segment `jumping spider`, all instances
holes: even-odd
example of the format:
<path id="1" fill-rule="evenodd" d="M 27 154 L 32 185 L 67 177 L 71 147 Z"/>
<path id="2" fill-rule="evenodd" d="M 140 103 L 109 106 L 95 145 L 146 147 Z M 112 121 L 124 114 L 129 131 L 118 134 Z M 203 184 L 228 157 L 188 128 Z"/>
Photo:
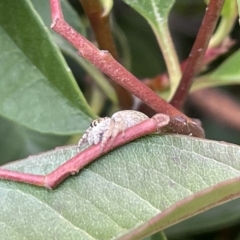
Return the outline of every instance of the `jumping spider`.
<path id="1" fill-rule="evenodd" d="M 128 128 L 138 124 L 139 123 L 149 118 L 148 117 L 148 116 L 140 112 L 132 110 L 125 110 L 114 113 L 111 118 L 109 117 L 100 118 L 93 121 L 90 125 L 90 126 L 82 136 L 78 143 L 78 146 L 82 145 L 82 144 L 87 142 L 90 145 L 95 145 L 101 143 L 101 147 L 103 148 L 108 140 L 109 138 L 113 142 L 116 136 L 117 136 L 121 131 L 124 137 L 124 131 Z"/>

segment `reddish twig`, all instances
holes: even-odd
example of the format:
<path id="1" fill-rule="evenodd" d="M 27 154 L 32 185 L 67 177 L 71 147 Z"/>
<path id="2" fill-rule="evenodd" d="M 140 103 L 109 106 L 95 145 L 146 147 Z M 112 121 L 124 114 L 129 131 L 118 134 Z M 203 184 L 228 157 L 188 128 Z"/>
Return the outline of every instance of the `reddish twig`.
<path id="1" fill-rule="evenodd" d="M 201 67 L 203 57 L 206 50 L 212 34 L 215 28 L 218 19 L 221 12 L 222 7 L 224 3 L 224 0 L 211 0 L 208 6 L 200 28 L 194 44 L 188 59 L 186 63 L 185 69 L 183 72 L 182 78 L 179 85 L 177 90 L 172 100 L 171 99 L 171 104 L 177 108 L 177 109 L 181 109 L 186 99 L 194 77 L 197 73 Z"/>
<path id="2" fill-rule="evenodd" d="M 128 71 L 119 63 L 106 51 L 102 51 L 97 48 L 90 42 L 69 26 L 62 17 L 62 13 L 57 13 L 57 11 L 61 11 L 60 5 L 58 0 L 50 0 L 51 5 L 53 22 L 51 27 L 55 31 L 64 37 L 68 41 L 76 48 L 78 49 L 79 53 L 82 57 L 96 66 L 100 71 L 104 73 L 108 76 L 114 81 L 136 96 L 144 102 L 154 110 L 154 111 L 164 113 L 173 117 L 176 116 L 181 116 L 185 118 L 190 122 L 193 121 L 161 98 L 155 93 L 145 85 L 132 74 Z"/>
<path id="3" fill-rule="evenodd" d="M 103 12 L 104 10 L 100 1 L 98 0 L 80 0 L 80 1 L 87 16 L 90 22 L 96 38 L 99 48 L 103 50 L 108 50 L 115 59 L 118 60 L 118 54 L 116 48 L 111 31 L 109 20 L 109 15 L 104 15 L 103 17 Z M 114 81 L 110 81 L 117 94 L 119 103 L 121 109 L 128 109 L 132 107 L 133 100 L 131 94 L 125 89 L 118 84 L 117 85 Z"/>
<path id="4" fill-rule="evenodd" d="M 179 133 L 193 136 L 204 137 L 203 130 L 192 123 L 188 123 L 182 118 L 171 118 L 167 115 L 163 114 L 157 114 L 151 118 L 146 120 L 139 124 L 129 128 L 124 131 L 124 138 L 121 132 L 113 141 L 115 142 L 109 141 L 106 146 L 102 149 L 101 143 L 96 145 L 91 146 L 85 150 L 84 150 L 60 166 L 55 170 L 45 176 L 16 172 L 0 168 L 0 179 L 4 179 L 9 180 L 26 183 L 51 189 L 55 188 L 57 186 L 64 180 L 69 176 L 77 173 L 84 167 L 92 162 L 96 159 L 101 156 L 107 152 L 116 148 L 126 143 L 143 136 L 149 134 L 158 132 L 159 133 Z"/>
<path id="5" fill-rule="evenodd" d="M 0 169 L 0 179 L 4 179 L 13 181 L 25 183 L 37 186 L 44 187 L 45 176 L 43 175 L 38 175 L 26 173 L 18 172 L 1 168 Z"/>

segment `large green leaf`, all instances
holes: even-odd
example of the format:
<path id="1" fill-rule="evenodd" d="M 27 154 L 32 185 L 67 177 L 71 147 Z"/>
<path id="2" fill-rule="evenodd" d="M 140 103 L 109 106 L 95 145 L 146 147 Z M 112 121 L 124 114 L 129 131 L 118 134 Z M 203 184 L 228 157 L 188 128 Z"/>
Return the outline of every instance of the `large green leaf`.
<path id="1" fill-rule="evenodd" d="M 215 70 L 210 73 L 197 78 L 194 83 L 191 90 L 194 91 L 203 88 L 211 87 L 216 86 L 226 85 L 239 84 L 240 82 L 240 70 L 239 66 L 240 58 L 240 52 L 238 49 L 233 55 L 228 58 Z"/>
<path id="2" fill-rule="evenodd" d="M 70 134 L 84 131 L 94 115 L 92 114 L 62 56 L 51 39 L 50 34 L 31 5 L 28 0 L 24 0 L 20 1 L 16 0 L 11 1 L 3 0 L 0 4 L 0 50 L 1 54 L 0 59 L 0 115 L 16 123 L 41 132 L 60 134 Z"/>
<path id="3" fill-rule="evenodd" d="M 240 147 L 235 145 L 177 135 L 167 136 L 150 136 L 143 138 L 117 149 L 102 157 L 80 172 L 77 176 L 69 178 L 56 189 L 51 191 L 28 185 L 0 180 L 0 206 L 1 210 L 0 219 L 0 232 L 3 239 L 56 239 L 111 239 L 128 232 L 133 228 L 144 223 L 161 212 L 165 213 L 153 225 L 149 223 L 145 229 L 140 231 L 138 236 L 144 237 L 159 229 L 165 228 L 182 219 L 197 213 L 209 207 L 228 200 L 240 190 L 239 181 L 235 180 L 235 185 L 229 182 L 218 184 L 220 182 L 239 177 L 240 171 Z M 5 168 L 37 174 L 46 174 L 68 159 L 76 154 L 76 146 L 58 149 L 4 166 Z M 183 200 L 175 206 L 174 211 L 163 212 L 168 208 L 180 201 Z M 215 185 L 211 190 L 195 195 L 195 193 Z M 191 196 L 191 198 L 185 201 L 183 199 Z M 222 212 L 222 220 L 226 213 Z M 239 210 L 234 213 L 239 216 Z M 7 226 L 8 231 L 3 231 Z"/>

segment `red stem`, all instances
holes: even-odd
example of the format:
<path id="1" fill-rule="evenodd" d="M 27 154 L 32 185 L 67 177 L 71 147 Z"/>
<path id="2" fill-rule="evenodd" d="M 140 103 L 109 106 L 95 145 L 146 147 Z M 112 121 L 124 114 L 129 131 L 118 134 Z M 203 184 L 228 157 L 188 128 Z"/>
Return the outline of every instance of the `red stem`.
<path id="1" fill-rule="evenodd" d="M 181 109 L 187 97 L 188 93 L 193 81 L 194 77 L 198 72 L 201 67 L 203 57 L 206 50 L 211 37 L 214 30 L 220 14 L 222 7 L 224 3 L 224 0 L 211 0 L 208 6 L 200 28 L 194 44 L 192 48 L 191 52 L 185 66 L 181 80 L 177 90 L 171 102 L 172 105 L 178 109 Z"/>
<path id="2" fill-rule="evenodd" d="M 30 174 L 26 173 L 17 172 L 1 168 L 0 169 L 0 179 L 2 179 L 14 181 L 19 182 L 26 183 L 38 186 L 44 187 L 44 182 L 45 176 L 41 175 Z"/>

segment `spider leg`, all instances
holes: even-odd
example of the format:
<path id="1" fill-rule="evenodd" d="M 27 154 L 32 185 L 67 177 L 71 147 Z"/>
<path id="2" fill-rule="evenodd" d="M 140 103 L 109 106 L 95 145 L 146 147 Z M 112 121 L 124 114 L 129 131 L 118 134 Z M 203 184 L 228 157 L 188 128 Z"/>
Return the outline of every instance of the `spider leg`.
<path id="1" fill-rule="evenodd" d="M 127 127 L 125 123 L 124 119 L 121 115 L 117 115 L 117 116 L 111 118 L 111 126 L 109 126 L 109 130 L 106 134 L 106 139 L 108 140 L 109 138 L 109 144 L 107 145 L 108 147 L 109 148 L 111 147 L 117 135 L 121 132 L 122 132 L 124 138 L 124 131 L 126 128 Z M 109 150 L 107 149 L 103 149 L 106 151 Z M 106 145 L 104 142 L 103 146 Z"/>
<path id="2" fill-rule="evenodd" d="M 106 126 L 105 130 L 102 134 L 101 143 L 102 150 L 104 150 L 105 147 L 108 140 L 113 137 L 113 133 L 115 126 L 115 121 L 113 119 L 109 118 L 107 122 L 104 123 L 106 123 L 105 127 Z"/>
<path id="3" fill-rule="evenodd" d="M 88 136 L 91 129 L 91 127 L 89 127 L 82 136 L 79 140 L 78 145 L 77 143 L 78 147 L 79 152 L 81 150 L 81 146 L 85 143 L 88 143 Z"/>
<path id="4" fill-rule="evenodd" d="M 113 128 L 112 135 L 112 142 L 113 142 L 116 136 L 121 132 L 122 132 L 123 139 L 125 135 L 124 132 L 128 127 L 123 116 L 120 114 L 114 114 L 112 117 L 112 119 L 115 123 L 114 130 Z"/>

